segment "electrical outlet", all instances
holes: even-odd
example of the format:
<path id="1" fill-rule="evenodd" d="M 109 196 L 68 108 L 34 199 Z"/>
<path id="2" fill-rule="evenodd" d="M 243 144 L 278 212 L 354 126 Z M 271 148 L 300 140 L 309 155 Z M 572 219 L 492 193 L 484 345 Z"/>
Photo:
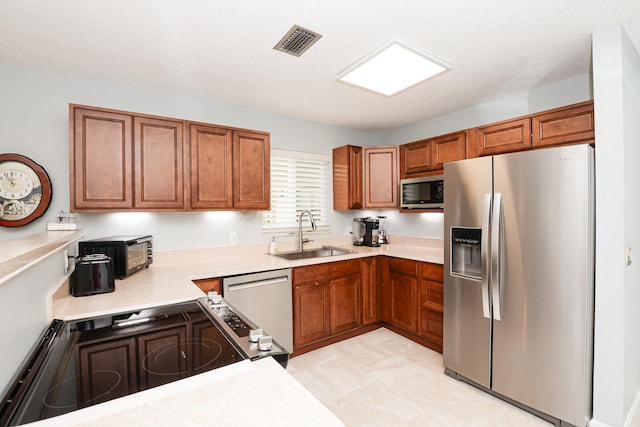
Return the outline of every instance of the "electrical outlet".
<path id="1" fill-rule="evenodd" d="M 69 263 L 68 250 L 64 250 L 64 274 L 67 274 L 69 269 Z"/>
<path id="2" fill-rule="evenodd" d="M 347 236 L 351 235 L 352 233 L 352 227 L 350 226 L 346 226 L 344 229 L 344 235 Z"/>
<path id="3" fill-rule="evenodd" d="M 625 253 L 626 265 L 629 266 L 632 264 L 631 249 L 631 247 L 630 246 L 626 246 L 625 249 Z"/>
<path id="4" fill-rule="evenodd" d="M 230 244 L 233 245 L 237 245 L 238 242 L 237 237 L 237 232 L 233 231 L 232 230 L 229 234 Z"/>

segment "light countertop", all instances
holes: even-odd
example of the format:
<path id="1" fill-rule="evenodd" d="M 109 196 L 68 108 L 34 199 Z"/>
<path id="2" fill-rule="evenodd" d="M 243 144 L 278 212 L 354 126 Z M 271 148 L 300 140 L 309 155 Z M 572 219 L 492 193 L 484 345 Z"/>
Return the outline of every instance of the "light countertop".
<path id="1" fill-rule="evenodd" d="M 327 427 L 345 425 L 271 357 L 252 362 L 247 360 L 157 387 L 52 418 L 30 424 L 36 426 L 181 426 L 219 425 L 228 426 L 318 426 Z"/>
<path id="2" fill-rule="evenodd" d="M 263 425 L 342 426 L 342 422 L 325 407 L 272 358 L 265 358 L 255 362 L 243 361 L 221 368 L 33 424 L 47 426 L 209 425 L 218 424 L 228 426 Z M 203 293 L 191 280 L 219 277 L 373 256 L 383 255 L 441 264 L 443 260 L 442 240 L 435 239 L 393 238 L 393 243 L 376 248 L 351 246 L 349 237 L 319 240 L 304 247 L 311 248 L 330 245 L 353 249 L 355 253 L 331 257 L 291 261 L 266 254 L 268 247 L 264 244 L 174 251 L 154 251 L 154 262 L 150 267 L 123 280 L 116 280 L 116 292 L 84 297 L 69 296 L 68 283 L 63 284 L 53 296 L 53 314 L 55 318 L 69 320 L 110 313 L 120 312 L 190 300 L 201 297 Z M 38 262 L 43 256 L 81 237 L 81 232 L 50 232 L 20 240 L 19 245 L 0 245 L 0 284 L 10 279 L 14 273 L 12 269 L 20 271 Z M 296 242 L 281 245 L 281 250 L 293 250 Z"/>
<path id="3" fill-rule="evenodd" d="M 354 250 L 356 253 L 336 256 L 290 261 L 265 253 L 267 248 L 263 245 L 229 246 L 214 248 L 159 252 L 154 253 L 154 262 L 150 267 L 122 280 L 115 280 L 116 292 L 82 297 L 72 297 L 64 285 L 53 297 L 53 314 L 56 319 L 69 320 L 179 302 L 202 297 L 204 293 L 191 281 L 197 279 L 220 277 L 286 268 L 380 255 L 384 255 L 442 264 L 443 260 L 442 240 L 426 239 L 394 238 L 398 242 L 375 248 L 352 246 L 348 237 L 314 242 L 316 247 L 328 244 Z M 311 249 L 315 246 L 304 246 Z"/>
<path id="4" fill-rule="evenodd" d="M 82 231 L 50 231 L 42 233 L 38 233 L 24 237 L 8 241 L 0 242 L 0 286 L 18 274 L 41 260 L 56 250 L 82 237 Z"/>

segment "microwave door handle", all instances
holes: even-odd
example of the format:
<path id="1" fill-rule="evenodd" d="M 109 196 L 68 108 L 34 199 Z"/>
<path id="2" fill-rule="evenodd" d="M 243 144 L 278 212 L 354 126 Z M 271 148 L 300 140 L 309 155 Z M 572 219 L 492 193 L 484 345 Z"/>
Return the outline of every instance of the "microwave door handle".
<path id="1" fill-rule="evenodd" d="M 489 250 L 489 235 L 491 219 L 491 209 L 492 199 L 491 194 L 485 194 L 484 199 L 481 238 L 481 291 L 482 297 L 483 317 L 490 319 L 491 317 L 491 312 L 489 292 L 490 269 Z"/>

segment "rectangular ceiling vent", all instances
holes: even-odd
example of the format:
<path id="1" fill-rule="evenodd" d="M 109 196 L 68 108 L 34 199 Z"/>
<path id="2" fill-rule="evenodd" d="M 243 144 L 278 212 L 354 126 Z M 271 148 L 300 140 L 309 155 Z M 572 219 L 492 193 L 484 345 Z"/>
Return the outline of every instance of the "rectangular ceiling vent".
<path id="1" fill-rule="evenodd" d="M 322 35 L 295 25 L 282 38 L 274 47 L 274 49 L 299 57 L 317 41 L 322 37 Z"/>

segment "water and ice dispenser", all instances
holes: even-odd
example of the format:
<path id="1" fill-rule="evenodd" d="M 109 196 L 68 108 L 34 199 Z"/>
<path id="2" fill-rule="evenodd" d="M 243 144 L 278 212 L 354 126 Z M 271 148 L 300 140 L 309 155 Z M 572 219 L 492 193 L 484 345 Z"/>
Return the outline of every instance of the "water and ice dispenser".
<path id="1" fill-rule="evenodd" d="M 481 280 L 481 253 L 482 229 L 478 228 L 451 227 L 451 275 L 471 279 Z"/>

